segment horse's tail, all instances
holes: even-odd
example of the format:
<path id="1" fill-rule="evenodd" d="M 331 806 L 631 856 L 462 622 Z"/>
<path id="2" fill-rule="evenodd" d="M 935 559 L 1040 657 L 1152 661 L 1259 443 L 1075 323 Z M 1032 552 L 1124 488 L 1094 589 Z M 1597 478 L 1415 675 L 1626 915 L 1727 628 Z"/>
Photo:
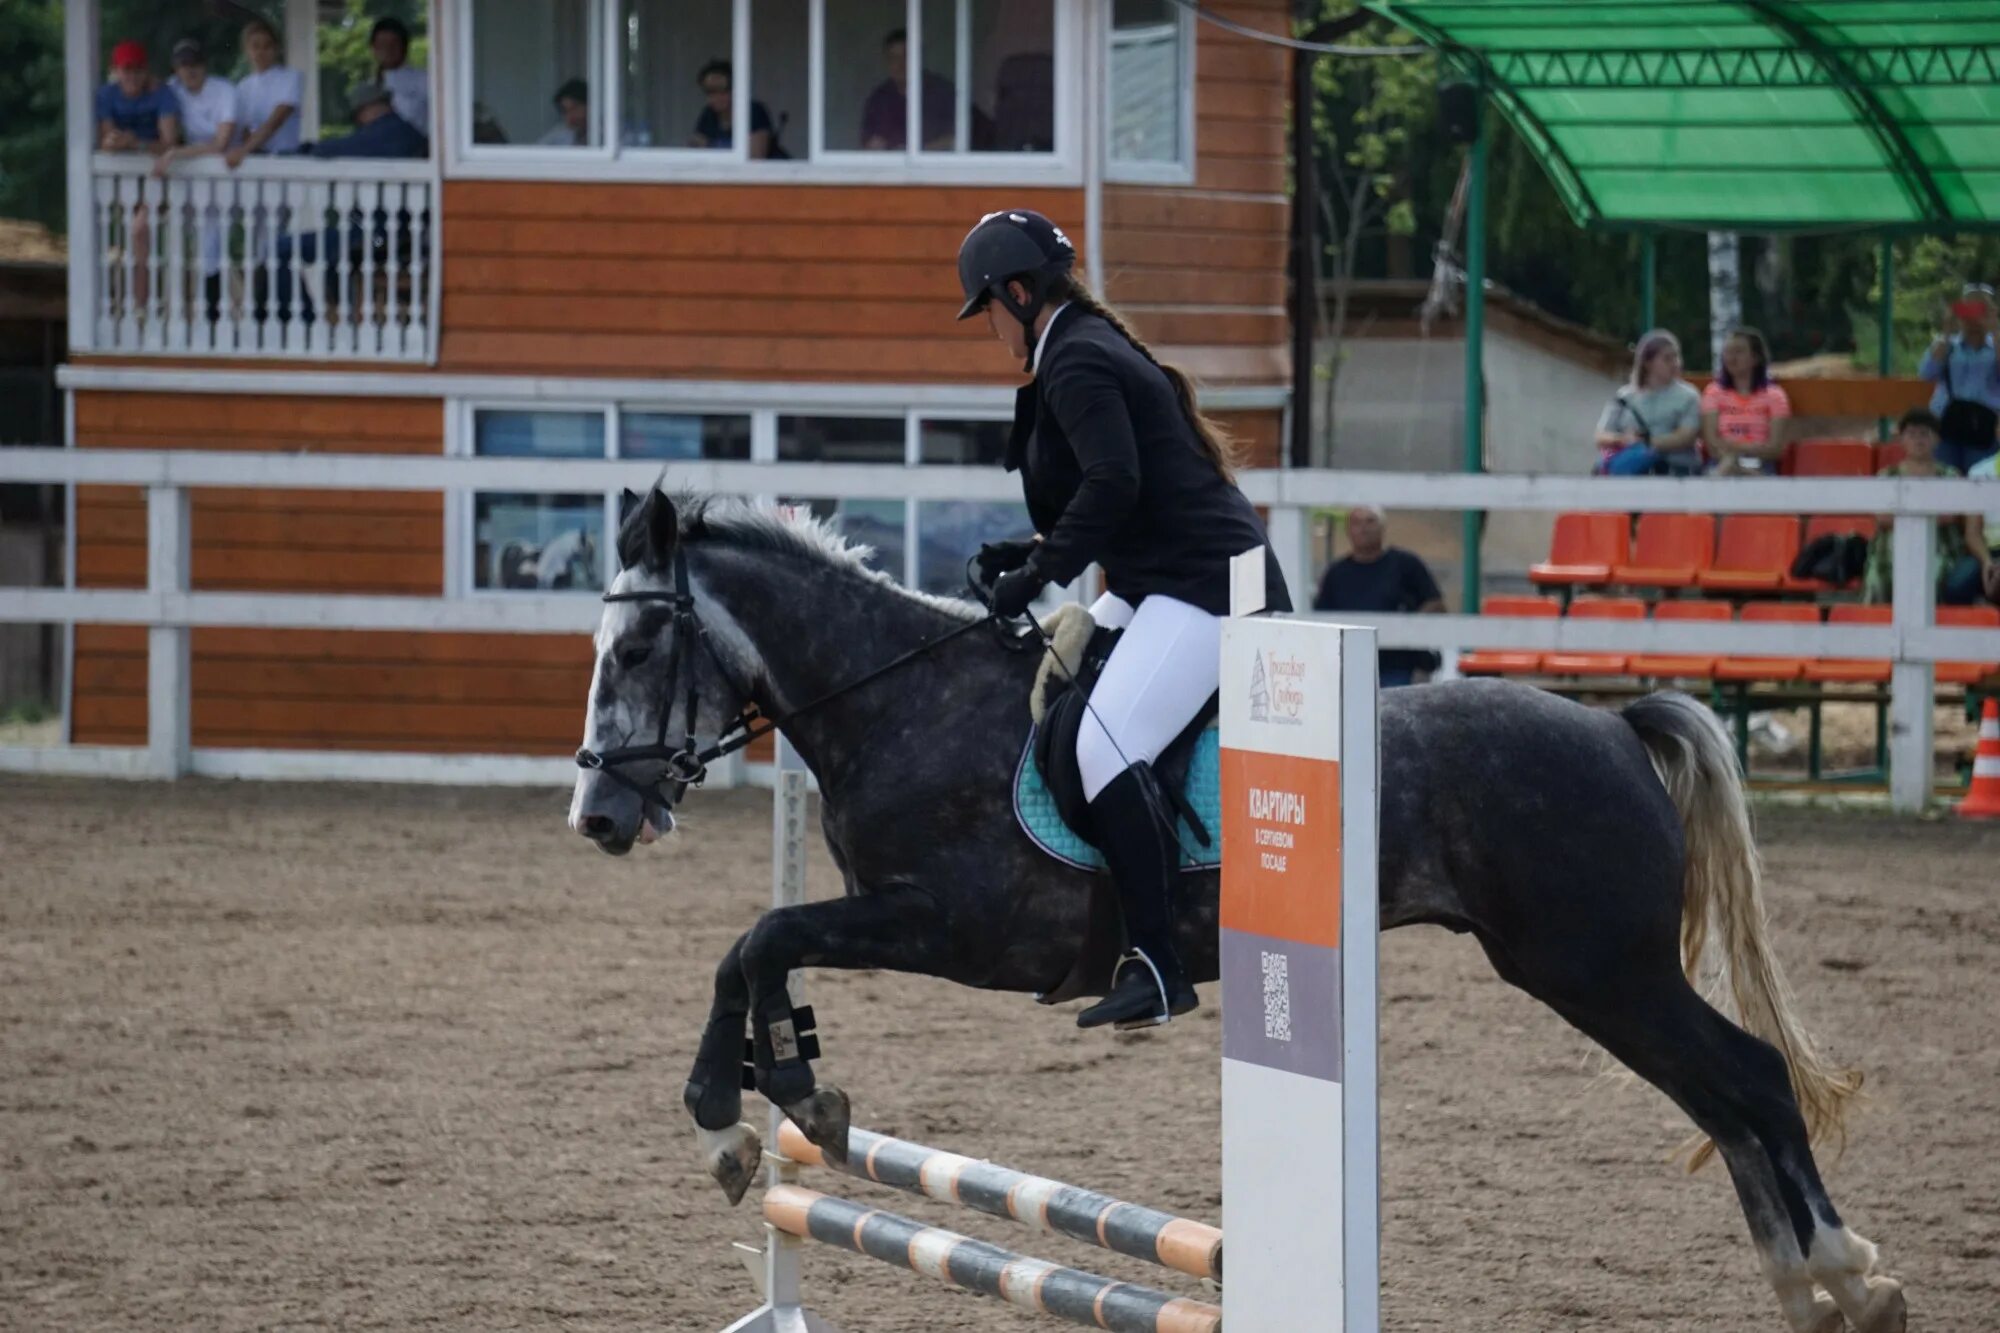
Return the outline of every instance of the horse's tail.
<path id="1" fill-rule="evenodd" d="M 1745 790 L 1733 748 L 1720 721 L 1709 708 L 1685 694 L 1661 691 L 1630 704 L 1621 714 L 1640 737 L 1683 822 L 1685 868 L 1682 937 L 1683 967 L 1689 979 L 1713 1001 L 1728 992 L 1742 1025 L 1782 1053 L 1811 1140 L 1834 1138 L 1844 1143 L 1846 1111 L 1863 1083 L 1860 1071 L 1835 1065 L 1823 1056 L 1798 1017 L 1796 1001 L 1770 945 L 1760 859 L 1753 838 Z M 1713 1145 L 1705 1141 L 1693 1153 L 1689 1170 L 1697 1169 L 1713 1155 Z M 1720 938 L 1720 955 L 1709 946 Z"/>

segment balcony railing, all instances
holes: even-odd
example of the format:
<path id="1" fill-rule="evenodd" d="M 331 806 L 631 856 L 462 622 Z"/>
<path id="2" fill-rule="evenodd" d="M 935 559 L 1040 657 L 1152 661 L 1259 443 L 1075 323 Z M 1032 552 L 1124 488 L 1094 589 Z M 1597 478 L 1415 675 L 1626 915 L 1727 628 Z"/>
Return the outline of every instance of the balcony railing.
<path id="1" fill-rule="evenodd" d="M 436 219 L 432 165 L 422 161 L 254 159 L 233 171 L 215 157 L 177 164 L 163 178 L 152 175 L 153 158 L 100 153 L 92 159 L 92 211 L 86 244 L 76 245 L 71 263 L 91 266 L 93 351 L 170 355 L 323 358 L 360 361 L 428 361 L 432 353 Z"/>

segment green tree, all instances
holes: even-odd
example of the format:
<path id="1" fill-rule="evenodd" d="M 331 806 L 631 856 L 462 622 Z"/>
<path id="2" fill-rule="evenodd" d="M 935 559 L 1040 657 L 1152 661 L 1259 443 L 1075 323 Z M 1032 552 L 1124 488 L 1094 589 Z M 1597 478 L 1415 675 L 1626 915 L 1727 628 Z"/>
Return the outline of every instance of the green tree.
<path id="1" fill-rule="evenodd" d="M 61 8 L 54 0 L 0 0 L 0 216 L 26 218 L 62 230 L 65 198 L 63 38 Z"/>

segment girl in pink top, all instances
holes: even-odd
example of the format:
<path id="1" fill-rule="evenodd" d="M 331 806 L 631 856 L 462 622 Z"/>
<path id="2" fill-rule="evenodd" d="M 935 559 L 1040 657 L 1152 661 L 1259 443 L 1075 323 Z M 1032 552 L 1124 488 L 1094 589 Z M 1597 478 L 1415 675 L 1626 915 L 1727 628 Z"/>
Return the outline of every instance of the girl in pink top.
<path id="1" fill-rule="evenodd" d="M 1702 431 L 1704 451 L 1722 475 L 1773 474 L 1786 443 L 1786 422 L 1793 413 L 1786 393 L 1769 376 L 1769 352 L 1762 334 L 1753 328 L 1743 327 L 1734 330 L 1725 342 L 1721 368 L 1702 394 Z"/>

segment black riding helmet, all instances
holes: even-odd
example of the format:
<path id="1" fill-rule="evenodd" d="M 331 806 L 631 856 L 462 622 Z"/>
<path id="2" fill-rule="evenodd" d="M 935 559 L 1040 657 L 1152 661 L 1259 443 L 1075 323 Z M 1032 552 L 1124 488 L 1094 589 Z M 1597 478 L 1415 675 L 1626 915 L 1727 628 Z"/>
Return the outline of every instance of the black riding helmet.
<path id="1" fill-rule="evenodd" d="M 958 266 L 965 302 L 958 316 L 961 321 L 978 313 L 994 300 L 1022 323 L 1031 349 L 1034 342 L 1034 324 L 1056 279 L 1071 273 L 1076 251 L 1060 228 L 1043 215 L 1027 209 L 1010 209 L 988 214 L 968 233 L 958 252 Z M 1026 303 L 1015 300 L 1007 288 L 1009 280 L 1019 280 L 1030 293 Z"/>

